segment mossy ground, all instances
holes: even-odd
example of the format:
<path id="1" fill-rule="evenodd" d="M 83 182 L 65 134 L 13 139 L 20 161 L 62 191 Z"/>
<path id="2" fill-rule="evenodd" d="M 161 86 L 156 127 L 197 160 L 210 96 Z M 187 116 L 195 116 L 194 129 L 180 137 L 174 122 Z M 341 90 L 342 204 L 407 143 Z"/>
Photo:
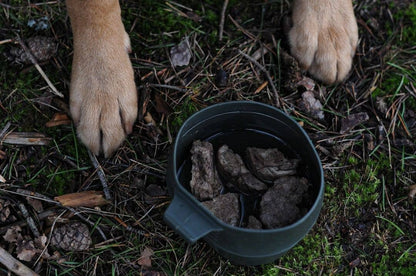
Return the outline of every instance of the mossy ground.
<path id="1" fill-rule="evenodd" d="M 66 257 L 58 260 L 44 259 L 36 265 L 32 262 L 25 263 L 43 275 L 139 275 L 145 271 L 138 261 L 145 247 L 153 250 L 151 270 L 175 275 L 416 275 L 415 203 L 408 199 L 409 187 L 416 182 L 416 158 L 414 138 L 416 134 L 416 68 L 416 5 L 410 1 L 356 1 L 355 9 L 360 31 L 360 42 L 351 75 L 344 83 L 329 87 L 319 84 L 325 111 L 325 120 L 319 121 L 309 117 L 297 105 L 301 91 L 291 89 L 287 83 L 292 72 L 279 53 L 288 50 L 281 22 L 289 7 L 288 1 L 229 1 L 223 42 L 218 41 L 219 23 L 223 1 L 137 1 L 123 0 L 121 4 L 125 27 L 131 38 L 133 49 L 131 57 L 141 98 L 141 112 L 145 109 L 154 120 L 155 126 L 142 118 L 147 114 L 141 113 L 129 138 L 111 159 L 99 159 L 107 178 L 114 201 L 98 210 L 81 209 L 90 222 L 94 243 L 90 250 L 83 252 L 59 252 Z M 239 50 L 252 54 L 265 50 L 258 60 L 268 71 L 285 102 L 284 109 L 300 122 L 313 139 L 324 165 L 326 186 L 324 205 L 317 223 L 301 242 L 275 263 L 256 267 L 235 266 L 219 256 L 204 241 L 189 246 L 163 222 L 162 215 L 170 201 L 170 196 L 154 196 L 146 189 L 153 184 L 164 189 L 167 158 L 172 141 L 181 124 L 194 112 L 211 104 L 232 100 L 253 100 L 274 105 L 276 100 L 269 84 L 258 90 L 267 79 L 263 72 L 239 54 Z M 0 145 L 0 173 L 7 181 L 2 186 L 2 198 L 11 198 L 17 202 L 25 202 L 24 197 L 9 194 L 4 189 L 13 191 L 19 188 L 37 192 L 50 197 L 82 190 L 102 190 L 101 183 L 83 145 L 78 142 L 73 125 L 45 126 L 55 113 L 66 111 L 72 54 L 72 36 L 63 1 L 15 1 L 0 2 L 0 55 L 19 45 L 9 41 L 19 35 L 23 38 L 39 35 L 54 37 L 59 46 L 56 56 L 41 66 L 56 88 L 65 94 L 65 98 L 57 101 L 36 69 L 30 65 L 16 65 L 4 58 L 0 58 L 0 132 L 10 122 L 9 131 L 28 131 L 46 134 L 53 141 L 47 146 L 32 146 Z M 186 35 L 189 39 L 194 53 L 190 65 L 174 70 L 169 61 L 170 48 L 180 42 Z M 344 135 L 339 133 L 341 119 L 358 112 L 367 112 L 370 119 Z M 36 30 L 27 25 L 28 20 L 47 16 L 49 25 L 46 30 Z M 226 87 L 217 86 L 215 76 L 220 68 L 228 73 Z M 107 235 L 105 241 L 99 233 L 98 227 Z M 41 232 L 49 228 L 39 221 Z M 44 202 L 45 208 L 55 208 Z"/>

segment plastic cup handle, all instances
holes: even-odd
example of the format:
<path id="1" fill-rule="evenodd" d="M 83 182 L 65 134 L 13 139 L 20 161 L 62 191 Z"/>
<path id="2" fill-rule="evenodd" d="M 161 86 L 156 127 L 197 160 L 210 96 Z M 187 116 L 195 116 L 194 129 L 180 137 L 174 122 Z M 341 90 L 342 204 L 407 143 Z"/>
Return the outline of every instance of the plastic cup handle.
<path id="1" fill-rule="evenodd" d="M 166 211 L 165 210 L 164 217 L 165 221 L 169 224 L 169 226 L 182 236 L 187 242 L 191 243 L 195 243 L 199 239 L 205 236 L 213 231 L 219 231 L 223 230 L 220 226 L 215 224 L 215 221 L 211 218 L 207 216 L 199 206 L 195 206 L 195 203 L 180 194 L 175 194 L 171 203 Z"/>

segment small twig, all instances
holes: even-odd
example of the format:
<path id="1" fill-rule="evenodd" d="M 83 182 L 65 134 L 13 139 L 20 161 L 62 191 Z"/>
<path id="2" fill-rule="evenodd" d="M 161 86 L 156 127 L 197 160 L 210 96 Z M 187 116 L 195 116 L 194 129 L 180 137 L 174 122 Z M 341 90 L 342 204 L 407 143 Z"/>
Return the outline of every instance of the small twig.
<path id="1" fill-rule="evenodd" d="M 8 269 L 14 273 L 18 275 L 27 276 L 37 276 L 39 275 L 32 270 L 16 259 L 14 257 L 1 247 L 0 248 L 0 262 Z"/>
<path id="2" fill-rule="evenodd" d="M 142 89 L 143 89 L 147 87 L 159 88 L 163 88 L 175 90 L 181 92 L 187 92 L 187 89 L 181 88 L 176 86 L 161 84 L 144 84 L 146 85 L 141 85 L 137 88 Z"/>
<path id="3" fill-rule="evenodd" d="M 236 27 L 244 34 L 251 39 L 255 41 L 257 40 L 256 36 L 252 34 L 248 31 L 245 29 L 235 21 L 231 15 L 228 16 L 229 18 Z"/>
<path id="4" fill-rule="evenodd" d="M 97 172 L 97 174 L 101 182 L 103 187 L 103 191 L 106 198 L 106 199 L 111 201 L 112 199 L 111 195 L 109 191 L 108 184 L 105 174 L 95 155 L 89 150 L 88 149 L 88 154 L 93 165 Z"/>
<path id="5" fill-rule="evenodd" d="M 17 36 L 17 40 L 20 45 L 26 53 L 33 64 L 44 79 L 48 85 L 51 89 L 54 94 L 62 98 L 65 96 L 60 92 L 59 92 L 46 75 L 43 70 L 39 65 L 37 61 L 18 34 Z"/>
<path id="6" fill-rule="evenodd" d="M 19 203 L 17 204 L 19 208 L 22 213 L 23 217 L 25 218 L 28 225 L 35 237 L 39 237 L 40 235 L 40 233 L 36 226 L 34 221 L 32 217 L 30 216 L 28 211 L 23 203 Z"/>
<path id="7" fill-rule="evenodd" d="M 238 50 L 240 51 L 238 52 L 255 65 L 262 71 L 264 72 L 266 76 L 274 94 L 276 99 L 276 107 L 280 108 L 280 97 L 278 92 L 268 71 L 258 62 L 250 56 L 243 52 L 244 51 Z"/>
<path id="8" fill-rule="evenodd" d="M 9 39 L 4 40 L 0 41 L 0 45 L 13 42 L 15 40 Z"/>
<path id="9" fill-rule="evenodd" d="M 221 13 L 221 18 L 219 28 L 219 41 L 222 41 L 223 37 L 223 33 L 225 20 L 225 15 L 229 0 L 225 0 L 223 6 Z"/>

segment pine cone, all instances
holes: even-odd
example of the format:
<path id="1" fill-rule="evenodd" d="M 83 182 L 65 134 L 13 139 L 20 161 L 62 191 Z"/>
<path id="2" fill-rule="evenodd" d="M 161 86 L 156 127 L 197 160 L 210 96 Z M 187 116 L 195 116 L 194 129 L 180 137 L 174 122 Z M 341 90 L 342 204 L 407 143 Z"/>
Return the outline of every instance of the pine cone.
<path id="1" fill-rule="evenodd" d="M 52 235 L 51 240 L 52 245 L 67 251 L 79 251 L 86 250 L 90 246 L 91 242 L 91 238 L 88 227 L 84 224 L 80 222 L 72 222 L 74 223 L 69 223 L 59 227 L 55 229 Z"/>

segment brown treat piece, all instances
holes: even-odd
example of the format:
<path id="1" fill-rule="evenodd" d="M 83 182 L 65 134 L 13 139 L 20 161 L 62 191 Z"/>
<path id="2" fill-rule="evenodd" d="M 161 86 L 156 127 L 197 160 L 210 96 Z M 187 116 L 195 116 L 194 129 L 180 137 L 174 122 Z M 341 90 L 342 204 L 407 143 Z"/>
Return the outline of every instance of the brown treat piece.
<path id="1" fill-rule="evenodd" d="M 72 222 L 74 223 L 69 223 L 62 226 L 56 228 L 53 232 L 51 239 L 51 243 L 52 245 L 67 251 L 80 251 L 88 249 L 91 243 L 91 238 L 88 227 L 84 224 L 80 222 Z"/>
<path id="2" fill-rule="evenodd" d="M 190 183 L 191 191 L 195 197 L 202 201 L 212 199 L 220 194 L 221 188 L 221 182 L 217 171 L 214 165 L 214 156 L 213 147 L 211 143 L 198 140 L 193 142 L 192 149 L 191 148 L 192 171 L 191 169 L 192 177 Z"/>
<path id="3" fill-rule="evenodd" d="M 252 175 L 245 165 L 242 159 L 239 155 L 234 153 L 227 145 L 224 145 L 219 148 L 217 155 L 218 164 L 218 169 L 223 176 L 227 180 L 241 191 L 244 192 L 261 192 L 267 190 L 267 185 L 256 178 Z"/>
<path id="4" fill-rule="evenodd" d="M 307 194 L 306 193 L 309 187 L 309 184 L 306 178 L 303 177 L 287 176 L 277 179 L 274 183 L 273 187 L 268 190 L 263 196 L 260 203 L 260 221 L 268 228 L 275 228 L 288 225 L 294 222 L 300 218 L 302 214 L 297 204 L 300 204 Z"/>
<path id="5" fill-rule="evenodd" d="M 262 224 L 257 218 L 253 216 L 249 216 L 248 219 L 247 225 L 246 228 L 253 229 L 262 229 Z"/>
<path id="6" fill-rule="evenodd" d="M 277 148 L 265 149 L 252 147 L 248 147 L 246 151 L 248 164 L 254 174 L 260 179 L 266 181 L 273 181 L 281 176 L 292 175 L 296 174 L 296 170 L 298 165 L 300 161 L 299 159 L 287 159 L 282 152 L 280 152 Z"/>
<path id="7" fill-rule="evenodd" d="M 295 204 L 300 204 L 305 197 L 307 192 L 310 185 L 308 181 L 305 177 L 287 176 L 278 179 L 275 181 L 273 187 L 270 189 L 275 189 L 279 194 Z"/>
<path id="8" fill-rule="evenodd" d="M 294 222 L 299 218 L 300 212 L 298 207 L 287 199 L 278 194 L 276 190 L 271 189 L 263 195 L 260 205 L 260 219 L 263 224 L 267 228 L 276 228 L 285 226 L 290 224 Z"/>
<path id="9" fill-rule="evenodd" d="M 240 219 L 239 198 L 238 194 L 234 193 L 229 193 L 221 195 L 209 201 L 203 202 L 203 205 L 209 209 L 216 217 L 224 222 L 233 226 L 237 226 Z"/>

